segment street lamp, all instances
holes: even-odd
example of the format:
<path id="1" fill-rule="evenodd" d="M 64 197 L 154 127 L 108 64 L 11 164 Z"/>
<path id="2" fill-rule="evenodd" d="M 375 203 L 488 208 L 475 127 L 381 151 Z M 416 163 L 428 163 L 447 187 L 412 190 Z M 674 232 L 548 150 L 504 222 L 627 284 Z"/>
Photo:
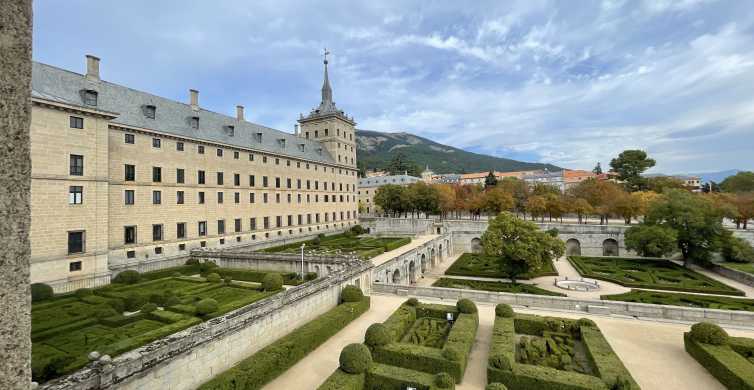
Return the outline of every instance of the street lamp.
<path id="1" fill-rule="evenodd" d="M 306 245 L 305 243 L 302 243 L 301 248 L 300 246 L 301 252 L 301 271 L 302 283 L 303 283 L 305 279 L 304 274 L 304 249 Z"/>

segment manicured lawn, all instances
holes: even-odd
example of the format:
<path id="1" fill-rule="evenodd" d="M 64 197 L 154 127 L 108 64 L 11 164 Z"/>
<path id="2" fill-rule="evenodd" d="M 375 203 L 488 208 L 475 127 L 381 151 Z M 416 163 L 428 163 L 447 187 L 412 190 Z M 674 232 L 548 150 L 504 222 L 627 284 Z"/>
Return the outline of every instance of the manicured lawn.
<path id="1" fill-rule="evenodd" d="M 507 275 L 502 272 L 499 265 L 499 261 L 497 258 L 480 254 L 464 253 L 446 270 L 445 275 L 482 277 L 501 278 L 507 278 Z M 547 262 L 541 269 L 519 276 L 518 279 L 529 279 L 544 276 L 557 276 L 558 274 L 552 262 Z"/>
<path id="2" fill-rule="evenodd" d="M 300 242 L 264 249 L 263 252 L 272 253 L 300 253 L 300 247 L 302 243 L 306 243 L 305 254 L 333 255 L 355 255 L 365 259 L 374 257 L 382 253 L 396 249 L 411 242 L 411 238 L 401 237 L 357 237 L 345 234 L 320 237 L 320 243 L 316 245 L 315 240 Z"/>
<path id="3" fill-rule="evenodd" d="M 754 263 L 745 263 L 727 262 L 718 263 L 725 267 L 733 269 L 752 274 L 754 274 Z"/>
<path id="4" fill-rule="evenodd" d="M 660 292 L 640 290 L 632 290 L 626 293 L 613 295 L 603 295 L 600 299 L 607 300 L 656 304 L 702 308 L 732 310 L 754 311 L 754 300 L 728 297 L 697 295 L 691 294 Z"/>
<path id="5" fill-rule="evenodd" d="M 519 294 L 527 294 L 553 296 L 567 296 L 564 294 L 548 291 L 540 288 L 533 285 L 517 283 L 516 284 L 504 282 L 481 281 L 465 279 L 447 278 L 441 278 L 434 282 L 432 287 L 440 287 L 466 289 Z"/>
<path id="6" fill-rule="evenodd" d="M 594 257 L 572 256 L 568 258 L 581 275 L 585 277 L 613 282 L 624 286 L 649 289 L 693 292 L 744 296 L 743 292 L 706 276 L 665 259 L 628 258 L 612 257 Z"/>
<path id="7" fill-rule="evenodd" d="M 142 282 L 130 285 L 114 284 L 92 290 L 93 294 L 72 294 L 32 304 L 32 364 L 34 379 L 40 382 L 74 371 L 88 363 L 87 355 L 93 351 L 114 356 L 141 346 L 155 340 L 275 294 L 275 292 L 261 291 L 258 287 L 239 284 L 210 283 L 201 278 L 181 277 L 169 277 L 153 280 L 145 273 Z M 138 313 L 127 317 L 114 309 L 136 293 L 145 303 L 150 301 L 164 308 L 151 313 Z M 197 302 L 208 297 L 217 301 L 217 310 L 204 316 L 195 315 Z M 172 300 L 170 304 L 166 304 L 168 297 Z"/>

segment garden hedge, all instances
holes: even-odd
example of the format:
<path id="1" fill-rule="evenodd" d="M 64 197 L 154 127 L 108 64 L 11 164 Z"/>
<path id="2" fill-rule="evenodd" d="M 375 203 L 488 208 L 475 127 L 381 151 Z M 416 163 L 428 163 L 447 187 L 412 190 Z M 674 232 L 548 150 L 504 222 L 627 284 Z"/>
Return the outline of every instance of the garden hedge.
<path id="1" fill-rule="evenodd" d="M 528 284 L 491 281 L 466 279 L 448 278 L 442 277 L 435 281 L 432 285 L 434 287 L 455 288 L 496 292 L 500 292 L 516 294 L 524 294 L 565 297 L 566 294 L 545 290 L 532 284 Z"/>
<path id="2" fill-rule="evenodd" d="M 445 271 L 445 275 L 500 278 L 506 278 L 509 276 L 503 272 L 498 265 L 499 261 L 497 257 L 480 254 L 464 253 Z M 545 276 L 559 276 L 552 261 L 547 261 L 541 269 L 517 276 L 517 279 L 530 279 Z"/>
<path id="3" fill-rule="evenodd" d="M 405 390 L 407 385 L 414 387 L 418 390 L 451 390 L 455 389 L 455 384 L 451 382 L 448 387 L 440 387 L 437 383 L 437 376 L 435 375 L 408 369 L 376 363 L 373 363 L 370 367 L 366 374 L 350 374 L 338 369 L 319 386 L 317 390 Z"/>
<path id="4" fill-rule="evenodd" d="M 733 310 L 754 311 L 754 299 L 737 298 L 725 296 L 702 295 L 681 293 L 639 290 L 634 289 L 624 294 L 602 295 L 600 299 L 605 300 L 629 302 L 692 307 L 725 310 Z"/>
<path id="5" fill-rule="evenodd" d="M 726 345 L 714 345 L 697 342 L 691 337 L 690 333 L 684 333 L 684 343 L 686 351 L 704 367 L 708 372 L 729 389 L 748 390 L 754 390 L 754 365 L 742 356 L 740 352 L 754 353 L 754 340 L 750 339 L 731 337 Z"/>
<path id="6" fill-rule="evenodd" d="M 232 368 L 220 374 L 199 388 L 204 390 L 217 389 L 244 389 L 249 390 L 258 389 L 284 372 L 370 308 L 370 297 L 365 297 L 361 302 L 341 304 L 322 315 L 300 327 L 262 349 L 250 357 L 242 361 Z"/>

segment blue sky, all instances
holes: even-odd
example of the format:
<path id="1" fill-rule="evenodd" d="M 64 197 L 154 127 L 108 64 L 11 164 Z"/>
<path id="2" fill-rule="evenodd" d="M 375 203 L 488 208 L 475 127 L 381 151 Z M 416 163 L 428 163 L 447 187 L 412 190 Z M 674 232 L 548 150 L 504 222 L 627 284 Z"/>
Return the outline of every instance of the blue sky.
<path id="1" fill-rule="evenodd" d="M 380 1 L 372 2 L 286 1 L 67 1 L 35 0 L 34 60 L 84 73 L 84 54 L 91 53 L 102 57 L 101 74 L 106 80 L 186 102 L 189 88 L 198 88 L 202 107 L 234 116 L 235 104 L 246 105 L 248 120 L 291 132 L 296 119 L 318 104 L 322 77 L 321 53 L 324 46 L 332 51 L 330 71 L 335 101 L 365 129 L 409 132 L 472 151 L 525 160 L 548 162 L 567 167 L 591 169 L 598 160 L 605 164 L 627 147 L 645 149 L 659 162 L 654 171 L 679 173 L 754 168 L 754 9 L 749 1 L 659 0 L 635 1 Z"/>

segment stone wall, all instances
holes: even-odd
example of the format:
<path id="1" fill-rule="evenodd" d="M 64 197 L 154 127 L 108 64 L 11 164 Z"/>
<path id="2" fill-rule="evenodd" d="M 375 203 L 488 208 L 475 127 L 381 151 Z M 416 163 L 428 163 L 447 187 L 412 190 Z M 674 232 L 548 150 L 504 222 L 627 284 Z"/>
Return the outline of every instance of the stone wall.
<path id="1" fill-rule="evenodd" d="M 357 262 L 347 268 L 311 282 L 287 290 L 281 293 L 154 342 L 114 358 L 111 363 L 101 359 L 70 375 L 45 384 L 41 389 L 56 390 L 68 389 L 85 390 L 114 388 L 123 389 L 150 389 L 173 390 L 193 389 L 274 341 L 336 306 L 343 287 L 352 284 L 367 290 L 370 284 L 371 263 Z"/>
<path id="2" fill-rule="evenodd" d="M 711 270 L 716 273 L 728 278 L 747 285 L 754 287 L 754 275 L 734 269 L 715 264 L 712 266 Z"/>
<path id="3" fill-rule="evenodd" d="M 296 254 L 274 253 L 238 252 L 228 251 L 192 251 L 192 257 L 204 261 L 214 261 L 219 267 L 234 268 L 239 268 L 262 271 L 294 272 L 301 273 L 301 256 Z M 326 276 L 346 268 L 355 261 L 355 257 L 337 256 L 320 256 L 307 254 L 304 258 L 304 273 L 315 272 L 319 276 Z"/>
<path id="4" fill-rule="evenodd" d="M 573 298 L 493 292 L 432 287 L 396 286 L 375 283 L 372 287 L 373 292 L 422 297 L 446 299 L 454 301 L 463 298 L 471 299 L 476 302 L 499 303 L 528 307 L 582 312 L 601 315 L 631 316 L 630 317 L 693 322 L 708 321 L 726 325 L 744 326 L 751 327 L 754 323 L 754 312 L 693 308 L 613 301 L 587 300 Z"/>
<path id="5" fill-rule="evenodd" d="M 453 248 L 453 238 L 449 233 L 437 236 L 421 245 L 399 254 L 387 261 L 375 265 L 372 274 L 373 281 L 381 283 L 400 285 L 408 285 L 423 277 L 425 273 L 446 260 L 454 253 Z"/>

